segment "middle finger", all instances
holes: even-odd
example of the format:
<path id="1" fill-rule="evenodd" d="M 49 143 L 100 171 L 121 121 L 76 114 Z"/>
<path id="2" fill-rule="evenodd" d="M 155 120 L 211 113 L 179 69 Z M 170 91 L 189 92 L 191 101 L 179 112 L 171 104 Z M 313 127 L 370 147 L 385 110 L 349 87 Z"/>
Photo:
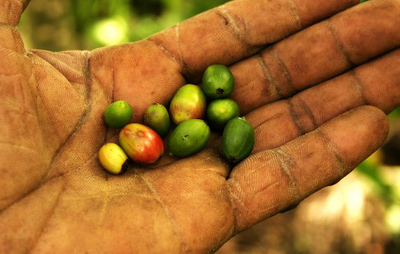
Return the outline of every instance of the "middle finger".
<path id="1" fill-rule="evenodd" d="M 331 119 L 347 111 L 362 105 L 371 105 L 379 108 L 386 113 L 388 113 L 400 104 L 400 90 L 398 78 L 400 75 L 400 48 L 380 58 L 359 67 L 342 75 L 318 85 L 305 90 L 286 100 L 283 100 L 266 105 L 255 110 L 248 114 L 245 118 L 255 127 L 256 141 L 253 153 L 263 150 L 277 147 L 315 129 Z"/>
<path id="2" fill-rule="evenodd" d="M 231 69 L 235 77 L 236 87 L 232 97 L 241 107 L 241 113 L 245 114 L 258 107 L 267 103 L 291 96 L 297 92 L 328 79 L 393 49 L 400 45 L 400 28 L 399 24 L 400 10 L 400 1 L 382 0 L 361 4 L 298 33 L 282 41 L 254 56 L 232 66 Z"/>

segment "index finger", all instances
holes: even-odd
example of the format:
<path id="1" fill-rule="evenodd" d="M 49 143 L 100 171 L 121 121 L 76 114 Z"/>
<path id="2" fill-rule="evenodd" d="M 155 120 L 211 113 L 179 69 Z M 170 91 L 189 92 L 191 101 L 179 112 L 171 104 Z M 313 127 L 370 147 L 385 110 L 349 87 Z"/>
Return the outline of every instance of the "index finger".
<path id="1" fill-rule="evenodd" d="M 9 0 L 0 0 L 0 25 L 5 25 L 16 26 L 18 23 L 21 15 L 23 11 L 27 6 L 29 4 L 30 0 L 21 0 L 17 1 Z"/>
<path id="2" fill-rule="evenodd" d="M 280 40 L 308 26 L 354 5 L 360 2 L 355 0 L 327 0 L 323 1 L 307 0 L 293 0 L 271 1 L 261 0 L 257 1 L 251 0 L 236 0 L 187 20 L 165 31 L 148 38 L 148 40 L 154 42 L 170 57 L 177 61 L 182 66 L 182 74 L 191 82 L 197 81 L 204 69 L 208 66 L 216 63 L 230 65 L 259 51 L 262 47 Z"/>

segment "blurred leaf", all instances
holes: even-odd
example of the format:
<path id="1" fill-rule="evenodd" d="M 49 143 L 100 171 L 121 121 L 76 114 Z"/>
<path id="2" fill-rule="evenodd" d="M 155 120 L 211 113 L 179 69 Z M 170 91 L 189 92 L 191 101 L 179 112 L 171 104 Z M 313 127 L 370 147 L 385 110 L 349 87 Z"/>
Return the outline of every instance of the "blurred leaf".
<path id="1" fill-rule="evenodd" d="M 137 41 L 145 38 L 199 13 L 228 2 L 228 0 L 200 1 L 176 0 L 148 0 L 144 1 L 136 0 L 93 0 L 89 1 L 71 0 L 67 1 L 59 0 L 36 0 L 31 3 L 23 17 L 25 18 L 20 24 L 21 30 L 25 31 L 24 38 L 33 48 L 42 48 L 55 51 L 73 49 L 85 49 L 89 50 L 98 47 L 123 43 L 130 41 Z M 64 15 L 59 17 L 55 21 L 50 17 L 53 12 L 50 3 L 57 4 L 63 8 Z M 67 32 L 67 40 L 60 41 L 61 35 L 56 35 L 56 31 L 61 31 L 62 29 L 64 36 Z"/>
<path id="2" fill-rule="evenodd" d="M 358 166 L 356 170 L 367 178 L 374 186 L 377 189 L 378 193 L 388 204 L 393 203 L 397 203 L 400 201 L 398 196 L 396 195 L 392 186 L 386 182 L 382 176 L 379 171 L 379 166 L 376 164 L 367 159 Z"/>
<path id="3" fill-rule="evenodd" d="M 388 116 L 389 116 L 389 119 L 400 119 L 400 107 L 398 107 L 392 111 Z"/>
<path id="4" fill-rule="evenodd" d="M 123 43 L 128 41 L 127 32 L 127 25 L 124 19 L 117 17 L 106 19 L 100 21 L 95 24 L 93 28 L 94 38 L 100 43 L 104 45 L 113 45 Z"/>

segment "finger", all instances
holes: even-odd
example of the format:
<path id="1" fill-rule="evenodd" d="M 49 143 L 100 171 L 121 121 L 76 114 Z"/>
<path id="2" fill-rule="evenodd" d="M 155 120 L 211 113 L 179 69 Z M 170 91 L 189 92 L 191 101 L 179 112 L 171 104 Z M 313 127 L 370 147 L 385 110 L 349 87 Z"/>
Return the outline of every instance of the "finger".
<path id="1" fill-rule="evenodd" d="M 35 110 L 38 102 L 32 97 L 37 91 L 37 87 L 33 85 L 32 70 L 28 58 L 23 54 L 25 51 L 22 40 L 15 26 L 18 22 L 26 1 L 16 1 L 0 0 L 0 60 L 0 117 L 3 121 L 0 125 L 0 131 L 2 134 L 0 138 L 0 173 L 2 176 L 0 179 L 0 186 L 2 186 L 2 191 L 0 195 L 0 211 L 11 205 L 37 186 L 38 182 L 46 172 L 49 161 L 41 133 L 41 123 Z"/>
<path id="2" fill-rule="evenodd" d="M 228 180 L 231 195 L 236 214 L 236 231 L 241 231 L 260 221 L 288 208 L 296 205 L 308 196 L 316 191 L 341 179 L 379 147 L 385 140 L 388 130 L 388 124 L 385 116 L 381 110 L 368 106 L 363 106 L 340 116 L 314 131 L 276 149 L 264 151 L 251 156 L 236 167 Z"/>
<path id="3" fill-rule="evenodd" d="M 360 2 L 353 0 L 328 0 L 324 1 L 302 0 L 267 1 L 237 0 L 206 12 L 173 27 L 148 39 L 156 44 L 170 57 L 176 60 L 183 68 L 183 73 L 190 83 L 195 81 L 208 65 L 218 63 L 229 65 L 254 53 L 267 44 L 274 43 L 303 28 L 343 10 Z"/>
<path id="4" fill-rule="evenodd" d="M 0 24 L 4 24 L 8 25 L 15 26 L 18 24 L 20 17 L 23 11 L 27 6 L 29 4 L 30 0 L 1 0 L 0 3 Z"/>
<path id="5" fill-rule="evenodd" d="M 242 115 L 260 106 L 273 101 L 290 96 L 299 91 L 333 77 L 360 64 L 400 46 L 400 1 L 383 0 L 381 1 L 372 1 L 359 5 L 298 33 L 278 43 L 274 46 L 266 49 L 259 54 L 231 67 L 236 83 L 233 99 L 238 102 L 241 107 Z"/>
<path id="6" fill-rule="evenodd" d="M 282 100 L 262 107 L 249 113 L 246 118 L 255 128 L 256 139 L 263 142 L 256 142 L 253 152 L 255 153 L 263 150 L 277 147 L 296 138 L 301 135 L 314 130 L 319 126 L 333 118 L 347 111 L 362 105 L 373 105 L 388 113 L 400 104 L 400 91 L 399 87 L 400 67 L 400 48 L 374 61 L 370 62 L 336 78 L 310 88 L 302 92 L 287 100 Z"/>

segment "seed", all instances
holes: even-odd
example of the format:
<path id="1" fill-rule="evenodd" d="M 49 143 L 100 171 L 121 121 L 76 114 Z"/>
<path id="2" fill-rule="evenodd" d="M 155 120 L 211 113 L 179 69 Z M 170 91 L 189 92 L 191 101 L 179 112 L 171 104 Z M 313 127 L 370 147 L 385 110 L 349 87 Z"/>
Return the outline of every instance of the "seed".
<path id="1" fill-rule="evenodd" d="M 119 141 L 121 146 L 129 157 L 134 161 L 143 164 L 147 164 L 155 162 L 162 156 L 164 151 L 164 147 L 163 142 L 160 136 L 153 130 L 149 127 L 141 124 L 136 123 L 132 123 L 125 126 L 120 132 L 119 137 Z"/>
<path id="2" fill-rule="evenodd" d="M 212 99 L 216 99 L 225 98 L 229 96 L 233 92 L 234 88 L 234 78 L 232 73 L 226 66 L 222 65 L 210 65 L 205 71 L 203 75 L 202 84 L 202 89 L 207 98 Z"/>
<path id="3" fill-rule="evenodd" d="M 150 105 L 146 111 L 144 117 L 144 124 L 148 126 L 154 130 L 163 138 L 168 134 L 170 127 L 170 119 L 169 114 L 166 108 L 161 104 L 156 103 L 151 105 Z"/>
<path id="4" fill-rule="evenodd" d="M 194 85 L 189 84 L 181 87 L 176 93 L 172 99 L 170 106 L 170 111 L 171 117 L 174 123 L 178 124 L 186 120 L 193 119 L 200 119 L 204 117 L 206 106 L 206 100 L 205 96 L 203 92 L 199 87 Z"/>
<path id="5" fill-rule="evenodd" d="M 206 114 L 208 121 L 208 122 L 213 129 L 220 131 L 222 131 L 229 120 L 239 116 L 240 113 L 238 104 L 234 101 L 230 99 L 220 99 L 212 101 L 209 105 L 208 105 Z"/>
<path id="6" fill-rule="evenodd" d="M 110 127 L 118 129 L 123 127 L 130 122 L 133 114 L 132 108 L 131 107 L 127 102 L 120 100 L 121 101 L 116 101 L 110 104 L 106 109 L 104 113 L 104 119 L 107 125 Z"/>
<path id="7" fill-rule="evenodd" d="M 168 143 L 170 154 L 179 157 L 186 157 L 194 154 L 198 152 L 204 148 L 208 141 L 210 136 L 210 129 L 204 121 L 199 119 L 191 119 L 183 122 L 177 126 L 171 134 L 168 140 Z"/>
<path id="8" fill-rule="evenodd" d="M 252 126 L 247 122 L 245 118 L 238 117 L 229 121 L 225 127 L 222 136 L 222 151 L 227 160 L 234 163 L 237 163 L 243 160 L 249 156 L 253 148 L 254 144 L 254 130 Z"/>
<path id="9" fill-rule="evenodd" d="M 109 172 L 115 174 L 119 174 L 123 172 L 127 169 L 128 165 L 128 158 L 123 149 L 116 144 L 114 143 L 108 143 L 104 145 L 103 145 L 99 151 L 99 160 L 102 166 Z"/>

